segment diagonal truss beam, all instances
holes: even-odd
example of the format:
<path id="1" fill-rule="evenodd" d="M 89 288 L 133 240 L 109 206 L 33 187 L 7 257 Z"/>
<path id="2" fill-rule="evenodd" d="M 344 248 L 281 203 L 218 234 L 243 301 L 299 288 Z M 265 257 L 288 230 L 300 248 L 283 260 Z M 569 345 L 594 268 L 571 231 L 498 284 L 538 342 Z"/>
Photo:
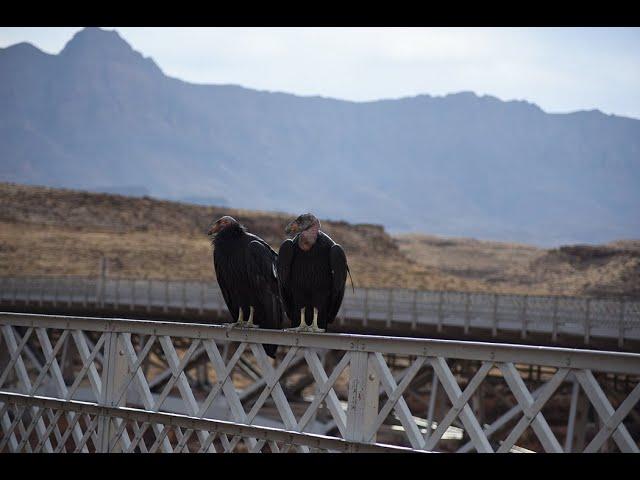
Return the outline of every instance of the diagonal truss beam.
<path id="1" fill-rule="evenodd" d="M 492 453 L 493 450 L 470 406 L 465 403 L 458 415 L 476 448 L 479 453 Z M 443 357 L 436 357 L 429 360 L 439 380 L 453 405 L 455 405 L 458 399 L 462 396 L 462 392 L 456 380 Z"/>
<path id="2" fill-rule="evenodd" d="M 614 413 L 604 420 L 604 424 L 600 430 L 585 449 L 583 453 L 592 453 L 597 452 L 608 438 L 613 434 L 624 419 L 630 412 L 640 399 L 640 383 L 639 382 L 632 391 L 626 398 Z M 637 446 L 633 452 L 638 453 Z"/>
<path id="3" fill-rule="evenodd" d="M 478 370 L 474 376 L 467 385 L 464 391 L 452 401 L 452 407 L 439 424 L 435 431 L 428 437 L 425 445 L 425 449 L 430 451 L 434 449 L 437 444 L 446 431 L 467 404 L 470 399 L 493 366 L 492 362 L 483 362 L 482 366 Z M 431 426 L 429 423 L 427 426 L 427 435 Z"/>
<path id="4" fill-rule="evenodd" d="M 526 416 L 528 412 L 533 411 L 533 406 L 535 402 L 530 392 L 527 388 L 513 363 L 499 363 L 498 366 L 502 373 L 504 378 Z M 546 452 L 553 453 L 563 453 L 562 447 L 553 433 L 542 413 L 538 411 L 532 421 L 532 427 L 538 438 L 541 442 Z M 561 369 L 560 372 L 565 378 L 567 373 L 566 369 Z M 550 388 L 553 386 L 550 381 Z"/>
<path id="5" fill-rule="evenodd" d="M 415 422 L 406 402 L 401 395 L 394 406 L 394 410 L 404 428 L 412 447 L 416 449 L 422 450 L 424 446 L 424 440 Z M 398 387 L 389 368 L 386 363 L 381 353 L 377 352 L 373 355 L 373 366 L 378 374 L 381 383 L 388 397 L 391 398 Z"/>
<path id="6" fill-rule="evenodd" d="M 545 384 L 539 396 L 529 405 L 522 405 L 523 415 L 516 425 L 511 431 L 498 450 L 498 453 L 504 453 L 509 452 L 515 443 L 530 424 L 537 418 L 543 418 L 540 412 L 543 407 L 567 377 L 570 371 L 569 369 L 558 369 L 551 379 Z"/>
<path id="7" fill-rule="evenodd" d="M 590 370 L 581 370 L 573 372 L 599 416 L 605 424 L 613 417 L 615 411 Z M 614 440 L 622 452 L 629 453 L 638 453 L 638 448 L 626 427 L 619 421 L 616 427 L 612 434 Z"/>

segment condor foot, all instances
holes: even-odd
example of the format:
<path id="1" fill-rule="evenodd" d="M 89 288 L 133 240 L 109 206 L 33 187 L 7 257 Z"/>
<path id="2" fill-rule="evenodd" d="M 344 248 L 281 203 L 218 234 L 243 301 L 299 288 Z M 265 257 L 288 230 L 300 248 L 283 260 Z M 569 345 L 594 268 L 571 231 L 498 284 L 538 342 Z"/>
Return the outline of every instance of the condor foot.
<path id="1" fill-rule="evenodd" d="M 285 331 L 291 331 L 300 333 L 309 332 L 311 331 L 311 327 L 310 327 L 305 324 L 297 327 L 285 329 Z"/>

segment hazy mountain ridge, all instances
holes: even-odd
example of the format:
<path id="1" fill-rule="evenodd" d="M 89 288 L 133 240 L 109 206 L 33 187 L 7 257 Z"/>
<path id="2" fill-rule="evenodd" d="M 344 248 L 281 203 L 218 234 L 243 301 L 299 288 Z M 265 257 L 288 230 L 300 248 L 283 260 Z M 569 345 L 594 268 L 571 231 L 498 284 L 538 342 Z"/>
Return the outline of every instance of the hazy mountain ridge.
<path id="1" fill-rule="evenodd" d="M 546 243 L 600 242 L 640 236 L 640 216 L 635 213 L 640 199 L 640 120 L 606 115 L 596 111 L 549 115 L 530 102 L 501 100 L 466 92 L 440 97 L 422 96 L 362 103 L 251 90 L 233 85 L 196 85 L 165 76 L 153 60 L 134 51 L 117 33 L 87 28 L 76 35 L 58 55 L 50 55 L 24 43 L 0 50 L 0 180 L 78 188 L 143 185 L 154 195 L 168 198 L 221 197 L 234 207 L 287 211 L 312 210 L 325 217 L 384 224 L 392 230 L 426 231 L 440 234 Z"/>

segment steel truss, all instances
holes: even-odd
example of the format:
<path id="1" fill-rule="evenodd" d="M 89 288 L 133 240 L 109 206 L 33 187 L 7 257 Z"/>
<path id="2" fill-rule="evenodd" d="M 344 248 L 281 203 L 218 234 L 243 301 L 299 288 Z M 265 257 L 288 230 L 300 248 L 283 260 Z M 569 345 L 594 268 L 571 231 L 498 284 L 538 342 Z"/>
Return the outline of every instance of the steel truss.
<path id="1" fill-rule="evenodd" d="M 502 344 L 342 334 L 313 334 L 254 329 L 244 330 L 223 326 L 135 320 L 0 313 L 0 451 L 30 451 L 215 452 L 403 451 L 453 451 L 504 452 L 528 450 L 552 452 L 575 451 L 639 451 L 640 354 Z M 261 344 L 280 344 L 278 360 L 267 357 Z"/>

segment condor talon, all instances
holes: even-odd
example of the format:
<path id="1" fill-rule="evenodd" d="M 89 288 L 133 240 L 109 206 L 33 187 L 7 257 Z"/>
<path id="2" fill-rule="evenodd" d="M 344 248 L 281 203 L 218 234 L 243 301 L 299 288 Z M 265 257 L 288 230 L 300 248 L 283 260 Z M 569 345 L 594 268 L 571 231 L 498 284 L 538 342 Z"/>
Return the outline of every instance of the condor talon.
<path id="1" fill-rule="evenodd" d="M 304 306 L 301 310 L 300 317 L 300 324 L 298 327 L 286 329 L 286 331 L 303 332 L 304 332 L 308 331 L 310 327 L 307 326 L 305 320 L 305 308 Z"/>
<path id="2" fill-rule="evenodd" d="M 311 325 L 310 330 L 311 331 L 315 333 L 321 333 L 325 332 L 325 329 L 322 329 L 318 327 L 318 312 L 317 308 L 314 307 L 314 311 L 312 327 Z"/>
<path id="3" fill-rule="evenodd" d="M 239 313 L 238 320 L 235 322 L 230 324 L 231 327 L 234 328 L 243 328 L 245 327 L 245 323 L 243 319 L 243 313 L 242 308 L 239 309 Z"/>
<path id="4" fill-rule="evenodd" d="M 252 306 L 250 306 L 250 313 L 249 318 L 245 325 L 246 328 L 258 328 L 258 325 L 255 325 L 253 322 L 254 307 Z"/>

